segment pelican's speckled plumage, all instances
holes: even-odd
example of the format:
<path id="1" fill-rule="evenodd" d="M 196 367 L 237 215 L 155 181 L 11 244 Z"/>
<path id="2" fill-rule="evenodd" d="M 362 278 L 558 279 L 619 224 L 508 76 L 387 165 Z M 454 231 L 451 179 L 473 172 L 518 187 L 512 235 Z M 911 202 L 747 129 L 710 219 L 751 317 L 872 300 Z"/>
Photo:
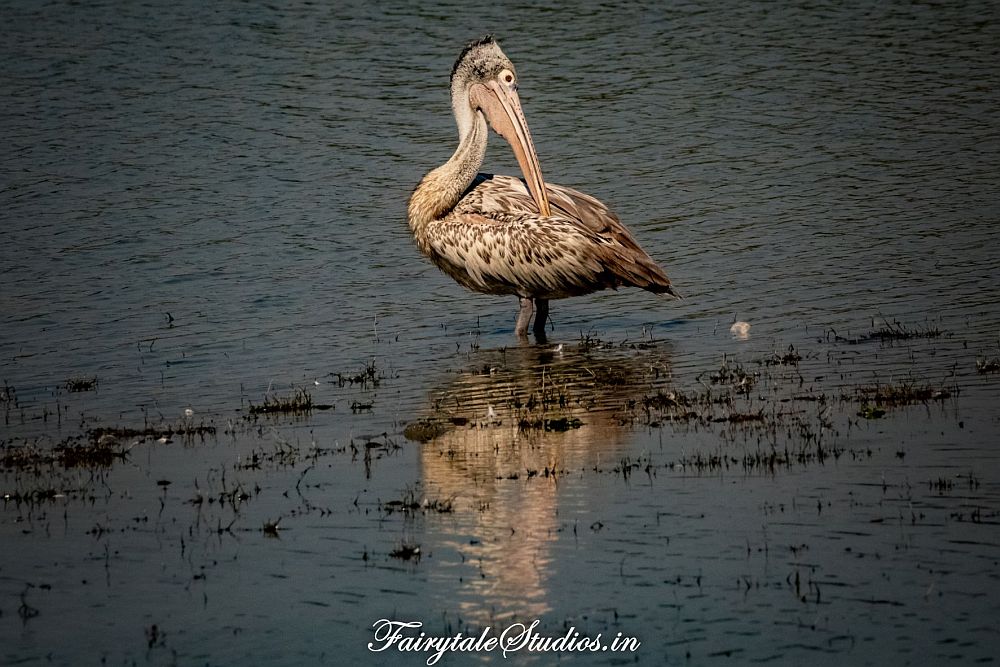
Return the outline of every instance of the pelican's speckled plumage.
<path id="1" fill-rule="evenodd" d="M 467 45 L 454 66 L 451 79 L 452 104 L 459 131 L 459 146 L 450 160 L 425 176 L 412 194 L 408 209 L 409 224 L 420 250 L 461 285 L 480 293 L 517 295 L 522 300 L 515 333 L 525 336 L 534 306 L 537 310 L 533 332 L 542 339 L 548 311 L 548 300 L 580 295 L 608 288 L 632 286 L 677 297 L 666 274 L 645 253 L 613 212 L 598 200 L 575 190 L 544 182 L 518 98 L 515 69 L 491 36 Z M 487 122 L 512 144 L 525 178 L 479 173 L 487 146 Z"/>

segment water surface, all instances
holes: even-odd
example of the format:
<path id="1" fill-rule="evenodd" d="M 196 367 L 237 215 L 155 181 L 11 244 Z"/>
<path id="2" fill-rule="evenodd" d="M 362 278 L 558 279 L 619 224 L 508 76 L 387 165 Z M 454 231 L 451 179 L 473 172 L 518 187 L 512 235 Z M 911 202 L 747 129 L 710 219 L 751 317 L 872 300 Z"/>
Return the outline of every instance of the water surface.
<path id="1" fill-rule="evenodd" d="M 799 6 L 628 3 L 627 7 L 310 4 L 6 4 L 0 185 L 4 236 L 0 249 L 0 376 L 4 389 L 3 452 L 49 451 L 99 428 L 215 427 L 214 435 L 121 438 L 128 455 L 108 466 L 4 465 L 1 490 L 0 632 L 4 662 L 340 664 L 344 659 L 389 663 L 399 657 L 367 653 L 371 623 L 382 616 L 418 620 L 439 635 L 540 618 L 545 633 L 624 634 L 641 638 L 640 663 L 709 664 L 731 656 L 743 662 L 869 664 L 990 660 L 997 654 L 1000 463 L 996 452 L 998 377 L 975 367 L 1000 355 L 1000 257 L 995 250 L 1000 166 L 1000 15 L 993 5 L 807 3 Z M 519 71 L 521 97 L 547 179 L 589 192 L 611 205 L 687 298 L 678 303 L 627 289 L 553 303 L 550 345 L 521 347 L 512 336 L 515 302 L 465 292 L 421 257 L 408 236 L 404 203 L 422 174 L 450 157 L 457 139 L 449 106 L 448 71 L 465 41 L 496 32 Z M 249 406 L 302 388 L 333 409 L 249 420 Z M 865 388 L 929 388 L 931 395 L 879 406 Z M 423 417 L 448 426 L 427 444 L 408 440 L 403 429 Z M 486 168 L 516 174 L 510 149 L 493 137 Z M 650 399 L 706 393 L 730 400 L 683 409 Z M 712 379 L 722 368 L 749 373 L 753 387 Z M 920 337 L 887 341 L 870 335 L 898 325 Z M 752 324 L 746 341 L 729 335 L 734 319 Z M 66 381 L 94 378 L 96 388 L 71 393 Z M 418 544 L 420 560 L 391 556 Z M 801 359 L 781 364 L 791 345 Z"/>

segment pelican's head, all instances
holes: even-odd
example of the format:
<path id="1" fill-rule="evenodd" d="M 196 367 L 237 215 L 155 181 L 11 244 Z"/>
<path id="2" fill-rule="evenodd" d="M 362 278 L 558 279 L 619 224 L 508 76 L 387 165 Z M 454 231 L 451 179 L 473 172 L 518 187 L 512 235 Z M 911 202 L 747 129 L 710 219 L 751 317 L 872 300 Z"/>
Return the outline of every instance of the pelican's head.
<path id="1" fill-rule="evenodd" d="M 512 147 L 522 171 L 529 190 L 541 214 L 546 217 L 551 214 L 539 163 L 517 93 L 517 76 L 514 67 L 492 36 L 487 36 L 470 44 L 465 48 L 453 67 L 451 78 L 452 101 L 461 127 L 464 115 L 482 113 L 493 129 L 507 140 Z"/>

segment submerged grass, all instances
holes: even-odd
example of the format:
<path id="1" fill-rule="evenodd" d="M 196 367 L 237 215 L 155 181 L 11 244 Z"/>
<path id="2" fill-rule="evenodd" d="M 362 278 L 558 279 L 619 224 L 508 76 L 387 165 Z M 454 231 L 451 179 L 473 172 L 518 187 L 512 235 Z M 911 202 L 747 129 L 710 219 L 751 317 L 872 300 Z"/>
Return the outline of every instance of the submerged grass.
<path id="1" fill-rule="evenodd" d="M 35 469 L 56 464 L 68 468 L 80 467 L 87 468 L 107 468 L 119 461 L 125 460 L 131 447 L 120 446 L 117 440 L 102 440 L 98 442 L 85 442 L 77 444 L 64 443 L 52 448 L 45 448 L 34 445 L 20 445 L 4 446 L 0 455 L 0 467 L 7 469 Z"/>
<path id="2" fill-rule="evenodd" d="M 919 326 L 907 326 L 895 320 L 891 322 L 884 320 L 882 326 L 872 331 L 868 334 L 869 338 L 883 341 L 892 340 L 905 340 L 917 338 L 936 338 L 942 336 L 944 332 L 937 327 L 926 324 L 922 328 Z"/>
<path id="3" fill-rule="evenodd" d="M 155 440 L 166 443 L 174 436 L 189 438 L 196 436 L 203 437 L 216 434 L 216 426 L 203 424 L 188 425 L 135 428 L 114 426 L 92 428 L 82 435 L 70 436 L 53 446 L 42 446 L 38 443 L 0 444 L 0 467 L 7 469 L 27 469 L 56 464 L 68 468 L 78 467 L 89 468 L 106 468 L 126 459 L 130 450 L 142 441 Z"/>
<path id="4" fill-rule="evenodd" d="M 416 489 L 411 487 L 407 487 L 401 499 L 379 502 L 379 509 L 388 514 L 396 513 L 413 514 L 420 512 L 426 513 L 430 512 L 444 514 L 454 512 L 455 495 L 445 498 L 420 498 Z"/>
<path id="5" fill-rule="evenodd" d="M 276 396 L 265 396 L 263 403 L 258 405 L 251 403 L 248 408 L 249 414 L 254 416 L 272 414 L 288 414 L 299 415 L 306 414 L 315 409 L 328 409 L 333 406 L 314 404 L 312 397 L 305 389 L 296 389 L 292 395 L 284 397 Z"/>
<path id="6" fill-rule="evenodd" d="M 872 341 L 889 342 L 916 339 L 925 339 L 936 338 L 946 335 L 945 331 L 928 323 L 922 325 L 908 325 L 901 323 L 897 320 L 890 321 L 883 318 L 881 326 L 876 327 L 873 319 L 871 331 L 856 337 L 838 335 L 836 331 L 831 328 L 827 333 L 827 340 L 851 344 L 859 344 Z"/>
<path id="7" fill-rule="evenodd" d="M 728 357 L 724 357 L 722 364 L 718 370 L 707 374 L 709 380 L 714 385 L 728 385 L 742 393 L 749 393 L 756 383 L 759 378 L 759 373 L 746 371 L 741 364 L 733 362 L 731 365 Z M 705 374 L 697 376 L 700 381 Z"/>
<path id="8" fill-rule="evenodd" d="M 377 388 L 385 376 L 378 369 L 374 359 L 371 359 L 361 371 L 354 373 L 333 373 L 332 375 L 337 378 L 338 383 L 341 388 L 347 385 L 360 385 L 362 389 L 373 388 Z"/>
<path id="9" fill-rule="evenodd" d="M 790 345 L 785 353 L 781 354 L 774 352 L 769 356 L 757 360 L 757 364 L 762 364 L 768 366 L 796 366 L 804 357 L 797 352 L 793 345 Z"/>
<path id="10" fill-rule="evenodd" d="M 870 402 L 883 406 L 901 406 L 950 398 L 952 394 L 948 389 L 913 383 L 902 383 L 894 385 L 880 385 L 860 386 L 855 389 L 855 396 L 866 403 Z"/>
<path id="11" fill-rule="evenodd" d="M 140 429 L 128 427 L 97 427 L 87 431 L 87 438 L 94 443 L 111 439 L 123 440 L 128 439 L 164 439 L 168 440 L 175 436 L 185 437 L 213 435 L 218 431 L 214 425 L 201 423 L 197 424 L 166 425 L 158 427 L 148 426 Z"/>

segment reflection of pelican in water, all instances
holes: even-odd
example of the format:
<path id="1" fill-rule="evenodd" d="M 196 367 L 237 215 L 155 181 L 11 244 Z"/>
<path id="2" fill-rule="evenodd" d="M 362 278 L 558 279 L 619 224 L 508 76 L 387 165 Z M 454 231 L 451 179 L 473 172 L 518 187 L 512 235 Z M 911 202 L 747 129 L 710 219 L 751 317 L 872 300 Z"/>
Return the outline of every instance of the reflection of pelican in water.
<path id="1" fill-rule="evenodd" d="M 409 200 L 408 222 L 419 247 L 436 265 L 466 288 L 482 293 L 518 296 L 521 304 L 514 331 L 521 337 L 526 336 L 533 309 L 537 310 L 533 329 L 537 337 L 544 337 L 549 301 L 627 285 L 678 297 L 665 273 L 642 249 L 612 211 L 595 198 L 566 187 L 545 183 L 519 100 L 514 67 L 491 36 L 468 45 L 455 64 L 451 79 L 452 107 L 459 130 L 459 146 L 449 161 L 425 175 Z M 511 144 L 525 179 L 478 173 L 485 156 L 488 135 L 487 122 Z"/>
<path id="2" fill-rule="evenodd" d="M 525 347 L 478 353 L 474 359 L 475 372 L 463 373 L 446 387 L 431 393 L 433 418 L 449 427 L 421 447 L 421 477 L 427 494 L 455 498 L 455 521 L 443 529 L 455 531 L 437 547 L 457 550 L 480 567 L 480 576 L 466 577 L 457 598 L 460 616 L 474 622 L 492 622 L 498 617 L 537 618 L 550 609 L 548 581 L 554 570 L 554 543 L 560 534 L 572 536 L 574 527 L 561 525 L 560 505 L 568 517 L 588 502 L 586 495 L 575 494 L 577 472 L 597 466 L 613 467 L 627 443 L 628 433 L 618 417 L 627 402 L 638 399 L 670 376 L 669 346 L 663 342 L 648 350 L 569 349 L 560 353 Z"/>

